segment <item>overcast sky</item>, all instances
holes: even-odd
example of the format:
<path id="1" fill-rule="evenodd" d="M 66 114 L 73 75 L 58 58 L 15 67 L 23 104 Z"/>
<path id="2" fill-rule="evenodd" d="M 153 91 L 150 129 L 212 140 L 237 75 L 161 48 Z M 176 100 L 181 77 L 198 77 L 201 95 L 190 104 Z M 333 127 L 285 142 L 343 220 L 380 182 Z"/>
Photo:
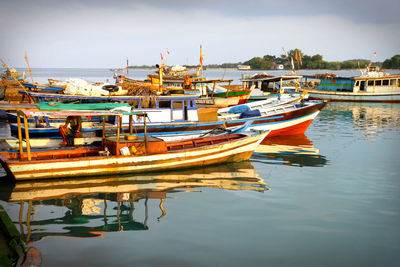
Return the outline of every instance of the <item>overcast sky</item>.
<path id="1" fill-rule="evenodd" d="M 198 64 L 199 56 L 199 45 L 203 44 L 204 64 L 232 62 L 243 62 L 255 56 L 262 56 L 266 54 L 279 55 L 283 53 L 282 46 L 287 50 L 298 48 L 308 55 L 321 54 L 326 61 L 333 61 L 359 58 L 372 59 L 373 53 L 378 52 L 375 61 L 381 61 L 400 53 L 400 1 L 396 0 L 346 0 L 323 1 L 311 0 L 203 0 L 193 1 L 189 0 L 111 1 L 67 0 L 63 1 L 53 0 L 0 0 L 0 56 L 7 64 L 17 67 L 26 67 L 24 56 L 27 50 L 31 67 L 120 67 L 125 65 L 126 57 L 131 65 L 152 65 L 160 63 L 160 52 L 171 51 L 166 64 Z"/>

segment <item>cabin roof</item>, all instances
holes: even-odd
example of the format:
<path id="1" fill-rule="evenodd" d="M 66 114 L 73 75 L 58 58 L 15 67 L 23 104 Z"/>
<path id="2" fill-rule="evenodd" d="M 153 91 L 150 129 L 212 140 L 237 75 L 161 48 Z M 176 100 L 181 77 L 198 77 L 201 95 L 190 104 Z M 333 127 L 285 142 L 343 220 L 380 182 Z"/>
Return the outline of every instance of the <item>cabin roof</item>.
<path id="1" fill-rule="evenodd" d="M 362 76 L 354 77 L 355 80 L 374 80 L 391 79 L 396 79 L 400 78 L 400 74 L 389 74 L 391 75 L 375 76 Z"/>
<path id="2" fill-rule="evenodd" d="M 255 78 L 241 79 L 242 82 L 255 81 L 262 81 L 273 82 L 277 82 L 281 80 L 288 80 L 299 79 L 303 77 L 304 76 L 298 75 L 282 75 L 282 76 L 264 77 L 259 78 Z"/>
<path id="3" fill-rule="evenodd" d="M 302 76 L 308 78 L 323 79 L 354 79 L 354 77 L 348 77 L 338 76 L 334 74 L 332 75 L 331 73 L 328 73 L 324 74 L 318 74 L 308 75 L 304 75 Z"/>
<path id="4" fill-rule="evenodd" d="M 233 79 L 210 79 L 208 80 L 192 80 L 192 83 L 215 83 L 213 82 L 220 83 L 229 83 L 233 81 Z"/>

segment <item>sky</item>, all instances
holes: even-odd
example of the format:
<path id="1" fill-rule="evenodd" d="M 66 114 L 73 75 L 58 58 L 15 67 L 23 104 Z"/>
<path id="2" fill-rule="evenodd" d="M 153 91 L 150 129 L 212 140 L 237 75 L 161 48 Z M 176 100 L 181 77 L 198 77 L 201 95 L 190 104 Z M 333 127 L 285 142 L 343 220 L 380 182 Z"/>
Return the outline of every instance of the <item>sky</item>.
<path id="1" fill-rule="evenodd" d="M 291 49 L 298 48 L 307 55 L 321 54 L 326 61 L 341 61 L 349 59 L 366 59 L 381 61 L 400 53 L 400 0 L 336 0 L 332 1 L 304 0 L 199 0 L 195 1 L 187 0 L 130 0 L 108 1 L 70 0 L 66 1 L 50 0 L 0 0 L 0 56 L 8 65 L 16 67 L 26 67 L 25 52 L 27 53 L 31 67 L 66 67 L 113 68 L 126 66 L 126 59 L 129 58 L 129 65 L 153 65 L 161 63 L 160 52 L 165 56 L 168 49 L 167 65 L 195 65 L 199 63 L 199 49 L 202 44 L 205 65 L 233 62 L 243 62 L 257 56 L 261 57 L 267 54 L 278 56 Z"/>

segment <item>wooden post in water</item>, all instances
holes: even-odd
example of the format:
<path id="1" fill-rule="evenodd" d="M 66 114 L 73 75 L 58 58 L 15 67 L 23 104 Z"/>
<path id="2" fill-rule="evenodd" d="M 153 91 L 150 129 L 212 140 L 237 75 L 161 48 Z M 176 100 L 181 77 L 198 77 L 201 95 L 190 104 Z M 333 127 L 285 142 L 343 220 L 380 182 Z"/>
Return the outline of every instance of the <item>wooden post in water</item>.
<path id="1" fill-rule="evenodd" d="M 30 145 L 29 134 L 28 124 L 28 120 L 26 116 L 27 115 L 24 115 L 24 119 L 25 135 L 27 150 L 27 152 L 28 160 L 31 161 Z"/>
<path id="2" fill-rule="evenodd" d="M 21 114 L 17 113 L 17 117 L 18 131 L 19 147 L 19 159 L 22 159 L 23 155 L 23 145 L 21 126 L 21 120 L 20 115 Z"/>

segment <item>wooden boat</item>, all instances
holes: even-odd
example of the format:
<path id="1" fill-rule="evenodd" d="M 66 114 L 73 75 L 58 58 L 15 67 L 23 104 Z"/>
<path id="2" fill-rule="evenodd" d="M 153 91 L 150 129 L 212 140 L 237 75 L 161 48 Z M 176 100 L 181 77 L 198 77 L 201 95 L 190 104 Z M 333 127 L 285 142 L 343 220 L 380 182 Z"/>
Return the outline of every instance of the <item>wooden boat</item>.
<path id="1" fill-rule="evenodd" d="M 231 107 L 223 108 L 218 109 L 218 115 L 223 116 L 231 113 L 235 113 L 234 110 L 252 110 L 257 109 L 264 110 L 270 108 L 288 104 L 293 103 L 299 102 L 303 100 L 307 99 L 307 94 L 302 93 L 304 94 L 285 94 L 281 96 L 276 96 L 267 98 L 263 100 L 255 101 L 239 105 L 235 107 Z"/>
<path id="2" fill-rule="evenodd" d="M 288 75 L 274 76 L 266 74 L 256 74 L 249 78 L 249 75 L 245 75 L 241 80 L 244 89 L 250 89 L 254 91 L 258 88 L 262 93 L 262 95 L 257 95 L 253 93 L 249 98 L 248 102 L 252 102 L 261 100 L 265 100 L 272 97 L 283 97 L 286 95 L 298 94 L 300 87 L 300 79 L 304 76 L 294 75 Z"/>
<path id="3" fill-rule="evenodd" d="M 290 103 L 283 101 L 267 101 L 249 104 L 249 109 L 257 109 L 261 112 L 257 115 L 245 116 L 240 113 L 229 113 L 229 109 L 223 111 L 218 114 L 217 109 L 197 109 L 194 101 L 195 97 L 171 97 L 163 108 L 162 101 L 166 98 L 154 98 L 155 101 L 154 108 L 140 109 L 135 109 L 139 112 L 142 111 L 147 113 L 149 117 L 145 118 L 147 125 L 147 133 L 152 136 L 159 137 L 165 140 L 178 140 L 183 138 L 198 137 L 216 128 L 224 125 L 228 129 L 233 129 L 244 124 L 249 121 L 253 121 L 248 129 L 271 131 L 270 136 L 277 135 L 283 135 L 300 134 L 305 132 L 310 124 L 326 104 L 324 101 L 304 101 L 304 103 Z M 124 131 L 131 131 L 140 136 L 144 135 L 143 122 L 144 118 L 133 115 L 131 121 L 126 117 L 123 119 Z M 33 136 L 38 137 L 59 136 L 58 127 L 44 127 L 42 128 L 30 128 L 30 132 Z M 83 126 L 83 130 L 86 137 L 95 136 L 99 136 L 102 125 L 93 123 L 87 127 Z M 16 135 L 18 127 L 15 123 L 10 125 L 13 134 Z M 109 130 L 115 129 L 115 125 L 105 124 Z M 274 106 L 280 103 L 285 103 L 284 105 Z M 97 134 L 92 133 L 96 128 Z"/>
<path id="4" fill-rule="evenodd" d="M 109 112 L 96 112 L 97 116 L 118 116 L 117 136 L 107 138 L 103 129 L 102 147 L 69 147 L 53 150 L 31 151 L 29 143 L 29 132 L 27 126 L 27 117 L 43 115 L 62 116 L 81 116 L 94 115 L 94 112 L 45 112 L 21 111 L 18 113 L 24 117 L 25 133 L 27 144 L 27 152 L 23 152 L 20 117 L 18 117 L 20 146 L 18 158 L 0 155 L 1 162 L 8 174 L 18 180 L 56 178 L 73 176 L 77 177 L 110 174 L 124 173 L 147 172 L 172 169 L 204 166 L 221 163 L 248 160 L 259 143 L 267 136 L 268 132 L 261 132 L 231 134 L 167 142 L 155 137 L 147 137 L 146 130 L 146 124 L 144 122 L 145 138 L 127 139 L 120 135 L 121 119 L 123 115 L 138 115 L 137 113 Z"/>
<path id="5" fill-rule="evenodd" d="M 139 136 L 143 136 L 144 132 L 143 121 L 146 120 L 147 126 L 147 134 L 167 140 L 179 140 L 183 138 L 196 138 L 212 130 L 217 127 L 224 127 L 230 130 L 242 125 L 249 121 L 252 122 L 249 129 L 270 131 L 270 136 L 300 134 L 304 133 L 313 120 L 326 105 L 326 101 L 304 101 L 303 103 L 295 102 L 277 106 L 271 105 L 268 101 L 264 102 L 259 103 L 254 103 L 250 105 L 250 113 L 255 110 L 259 110 L 258 114 L 246 114 L 247 111 L 242 113 L 229 113 L 229 109 L 225 112 L 218 113 L 217 109 L 213 109 L 197 110 L 195 106 L 187 106 L 187 103 L 182 104 L 178 110 L 168 108 L 164 109 L 154 109 L 154 120 L 144 119 L 134 115 L 131 122 L 126 116 L 123 121 L 123 131 L 133 132 Z M 38 137 L 59 136 L 57 127 L 49 128 L 44 127 L 29 129 L 33 136 Z M 101 123 L 93 123 L 89 126 L 88 123 L 83 123 L 83 132 L 85 137 L 100 136 Z M 176 119 L 188 116 L 192 114 L 193 121 L 183 120 L 178 119 L 174 121 L 169 120 L 172 112 Z M 18 124 L 10 124 L 13 134 L 16 136 Z M 105 124 L 110 131 L 115 130 L 115 125 Z M 166 121 L 160 121 L 163 117 L 163 112 L 165 112 Z M 26 126 L 22 126 L 24 135 Z M 147 113 L 146 109 L 138 109 Z M 97 130 L 95 135 L 93 130 Z"/>
<path id="6" fill-rule="evenodd" d="M 334 101 L 366 102 L 400 102 L 400 74 L 392 74 L 380 72 L 377 72 L 375 68 L 370 67 L 367 71 L 362 73 L 361 76 L 355 77 L 339 77 L 333 74 L 307 76 L 304 83 L 307 83 L 307 78 L 315 79 L 319 79 L 320 83 L 313 88 L 303 88 L 304 91 L 308 92 L 310 99 L 324 99 Z"/>
<path id="7" fill-rule="evenodd" d="M 232 80 L 228 79 L 213 79 L 211 80 L 207 80 L 193 81 L 193 85 L 199 87 L 205 87 L 203 91 L 201 96 L 196 101 L 197 106 L 201 108 L 221 108 L 243 104 L 247 103 L 251 93 L 252 93 L 252 89 L 247 88 L 245 89 L 235 89 L 231 87 Z M 216 85 L 220 83 L 228 83 L 228 85 L 224 87 Z M 212 84 L 212 87 L 209 85 Z"/>

